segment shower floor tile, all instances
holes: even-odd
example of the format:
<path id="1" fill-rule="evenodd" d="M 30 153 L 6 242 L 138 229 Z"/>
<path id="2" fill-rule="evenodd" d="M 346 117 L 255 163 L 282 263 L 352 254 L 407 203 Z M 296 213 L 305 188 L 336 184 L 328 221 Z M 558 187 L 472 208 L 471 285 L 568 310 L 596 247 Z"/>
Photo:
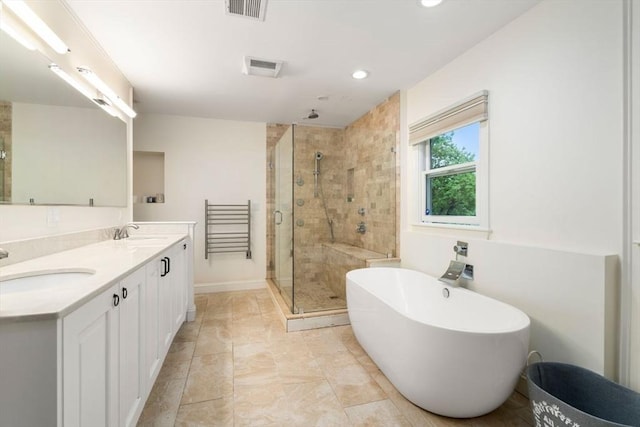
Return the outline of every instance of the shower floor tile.
<path id="1" fill-rule="evenodd" d="M 337 296 L 326 284 L 315 282 L 317 283 L 304 283 L 296 286 L 294 291 L 295 307 L 305 313 L 329 310 L 342 309 L 346 309 L 346 301 L 343 297 Z M 291 306 L 291 286 L 282 288 L 281 293 L 287 304 Z"/>
<path id="2" fill-rule="evenodd" d="M 492 413 L 473 419 L 452 419 L 429 413 L 408 402 L 378 369 L 357 342 L 349 325 L 305 331 L 285 333 L 282 325 L 273 319 L 278 312 L 266 290 L 196 295 L 198 314 L 194 322 L 185 323 L 177 335 L 139 421 L 138 426 L 255 426 L 260 425 L 283 426 L 360 426 L 493 427 L 498 426 L 527 427 L 533 425 L 526 398 L 515 392 L 504 405 Z"/>

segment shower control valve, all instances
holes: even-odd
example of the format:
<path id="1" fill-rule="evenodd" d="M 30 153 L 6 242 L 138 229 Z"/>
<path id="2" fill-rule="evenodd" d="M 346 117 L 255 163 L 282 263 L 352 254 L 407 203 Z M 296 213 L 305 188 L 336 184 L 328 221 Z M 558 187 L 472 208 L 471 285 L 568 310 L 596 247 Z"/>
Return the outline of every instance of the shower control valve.
<path id="1" fill-rule="evenodd" d="M 365 234 L 366 230 L 366 225 L 364 222 L 360 222 L 357 226 L 356 228 L 356 232 L 361 234 Z"/>

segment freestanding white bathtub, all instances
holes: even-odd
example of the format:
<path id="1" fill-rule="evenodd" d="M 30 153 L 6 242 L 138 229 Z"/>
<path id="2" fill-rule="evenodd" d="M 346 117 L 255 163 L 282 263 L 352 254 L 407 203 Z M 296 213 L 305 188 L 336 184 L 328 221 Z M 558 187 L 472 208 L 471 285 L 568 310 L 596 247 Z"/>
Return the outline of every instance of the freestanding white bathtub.
<path id="1" fill-rule="evenodd" d="M 364 349 L 385 375 L 408 400 L 431 412 L 450 417 L 465 418 L 483 415 L 499 407 L 512 393 L 526 361 L 528 349 L 530 319 L 521 310 L 463 288 L 453 288 L 432 277 L 416 271 L 398 268 L 366 268 L 347 272 L 347 307 L 354 334 Z"/>

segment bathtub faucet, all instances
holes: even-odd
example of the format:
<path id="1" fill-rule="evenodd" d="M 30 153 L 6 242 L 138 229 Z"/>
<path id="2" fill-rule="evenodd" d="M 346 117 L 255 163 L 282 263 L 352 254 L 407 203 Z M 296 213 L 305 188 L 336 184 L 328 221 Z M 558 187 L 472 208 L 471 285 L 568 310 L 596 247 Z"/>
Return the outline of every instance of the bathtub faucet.
<path id="1" fill-rule="evenodd" d="M 447 269 L 445 273 L 441 276 L 439 280 L 448 284 L 452 286 L 460 286 L 460 279 L 473 280 L 473 265 L 467 264 L 463 262 L 457 261 L 450 261 L 449 267 Z"/>

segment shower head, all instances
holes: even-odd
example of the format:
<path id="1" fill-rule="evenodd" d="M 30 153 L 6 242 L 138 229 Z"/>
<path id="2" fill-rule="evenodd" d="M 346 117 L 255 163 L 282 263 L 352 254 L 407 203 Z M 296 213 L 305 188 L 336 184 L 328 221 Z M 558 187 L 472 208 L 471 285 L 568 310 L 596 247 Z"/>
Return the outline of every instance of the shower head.
<path id="1" fill-rule="evenodd" d="M 322 160 L 324 157 L 323 153 L 322 153 L 318 151 L 318 152 L 315 153 L 315 159 L 318 160 Z"/>
<path id="2" fill-rule="evenodd" d="M 319 116 L 315 109 L 312 109 L 310 114 L 305 118 L 310 119 L 315 119 L 319 117 Z"/>

